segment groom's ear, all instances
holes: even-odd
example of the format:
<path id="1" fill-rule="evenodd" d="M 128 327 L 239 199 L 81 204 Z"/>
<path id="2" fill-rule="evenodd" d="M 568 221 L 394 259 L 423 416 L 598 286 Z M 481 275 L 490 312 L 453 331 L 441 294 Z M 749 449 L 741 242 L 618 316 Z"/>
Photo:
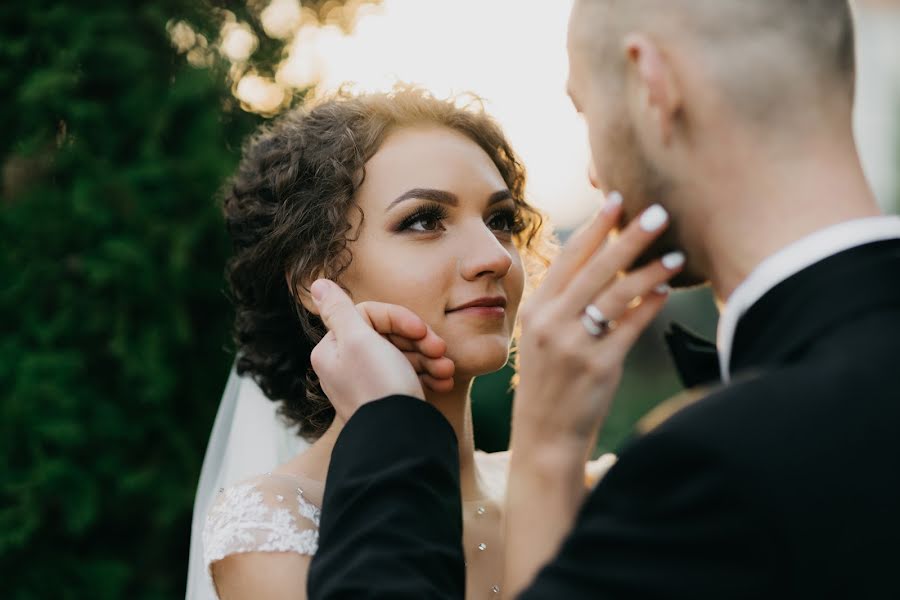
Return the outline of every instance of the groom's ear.
<path id="1" fill-rule="evenodd" d="M 659 46 L 650 38 L 642 34 L 632 33 L 625 36 L 625 50 L 628 67 L 637 84 L 638 100 L 640 104 L 638 109 L 646 115 L 655 128 L 662 144 L 666 146 L 670 143 L 676 117 L 682 107 L 683 97 L 672 66 Z"/>

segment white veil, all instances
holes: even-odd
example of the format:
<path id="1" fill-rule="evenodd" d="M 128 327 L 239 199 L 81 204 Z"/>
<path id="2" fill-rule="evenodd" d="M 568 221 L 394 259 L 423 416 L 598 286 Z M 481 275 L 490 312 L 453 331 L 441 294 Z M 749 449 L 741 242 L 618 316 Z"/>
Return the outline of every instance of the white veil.
<path id="1" fill-rule="evenodd" d="M 206 514 L 218 490 L 249 477 L 269 471 L 304 450 L 310 444 L 301 438 L 278 417 L 276 404 L 269 400 L 252 379 L 239 376 L 233 366 L 216 415 L 203 463 L 194 503 L 186 594 L 186 600 L 214 600 L 216 596 L 210 584 L 203 558 L 202 533 Z"/>

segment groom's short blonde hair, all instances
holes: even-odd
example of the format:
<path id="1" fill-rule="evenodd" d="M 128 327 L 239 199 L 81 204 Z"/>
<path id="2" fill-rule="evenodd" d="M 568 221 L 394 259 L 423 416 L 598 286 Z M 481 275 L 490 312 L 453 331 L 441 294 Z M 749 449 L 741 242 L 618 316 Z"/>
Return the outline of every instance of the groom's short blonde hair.
<path id="1" fill-rule="evenodd" d="M 601 46 L 594 46 L 595 55 L 623 58 L 613 45 L 621 42 L 621 36 L 633 30 L 677 37 L 681 41 L 696 49 L 703 62 L 714 74 L 732 103 L 751 117 L 771 118 L 773 108 L 784 109 L 783 102 L 820 104 L 825 100 L 835 100 L 845 105 L 852 105 L 855 79 L 855 45 L 852 13 L 848 0 L 578 0 L 590 12 L 592 36 Z"/>

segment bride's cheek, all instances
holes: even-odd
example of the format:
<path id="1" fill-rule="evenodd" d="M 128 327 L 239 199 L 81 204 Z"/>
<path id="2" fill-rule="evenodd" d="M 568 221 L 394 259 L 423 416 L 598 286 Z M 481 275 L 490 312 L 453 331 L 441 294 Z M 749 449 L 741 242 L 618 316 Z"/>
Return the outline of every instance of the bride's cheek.
<path id="1" fill-rule="evenodd" d="M 524 292 L 526 277 L 521 259 L 515 261 L 506 279 L 505 286 L 507 291 L 508 305 L 513 312 L 519 308 Z"/>

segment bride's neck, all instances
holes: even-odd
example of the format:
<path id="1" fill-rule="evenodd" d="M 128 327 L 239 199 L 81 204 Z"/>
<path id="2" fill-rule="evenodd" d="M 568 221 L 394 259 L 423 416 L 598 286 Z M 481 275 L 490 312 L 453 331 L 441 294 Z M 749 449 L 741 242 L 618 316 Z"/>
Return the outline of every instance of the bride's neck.
<path id="1" fill-rule="evenodd" d="M 440 394 L 432 392 L 426 394 L 426 400 L 441 412 L 453 428 L 458 440 L 462 500 L 479 499 L 485 495 L 478 483 L 478 476 L 474 458 L 474 440 L 471 409 L 471 398 L 470 394 L 473 378 L 456 380 L 453 391 Z M 326 477 L 332 449 L 345 423 L 337 417 L 326 432 L 307 450 L 291 461 L 292 469 L 303 471 L 304 475 L 318 481 L 324 481 Z"/>
<path id="2" fill-rule="evenodd" d="M 460 470 L 460 481 L 462 500 L 482 498 L 483 493 L 478 483 L 478 476 L 474 456 L 475 449 L 471 405 L 471 391 L 473 378 L 457 379 L 452 392 L 440 393 L 426 391 L 426 400 L 441 412 L 448 421 L 455 432 L 458 442 Z"/>

